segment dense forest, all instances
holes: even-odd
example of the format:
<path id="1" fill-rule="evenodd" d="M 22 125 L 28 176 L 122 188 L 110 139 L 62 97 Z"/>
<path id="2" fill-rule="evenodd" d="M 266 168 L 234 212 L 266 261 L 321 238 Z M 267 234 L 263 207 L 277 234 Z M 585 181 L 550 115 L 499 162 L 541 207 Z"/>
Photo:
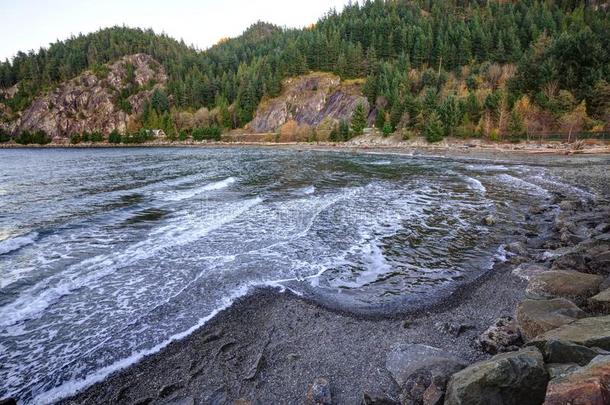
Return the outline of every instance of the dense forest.
<path id="1" fill-rule="evenodd" d="M 375 126 L 387 133 L 399 130 L 406 134 L 422 132 L 431 140 L 439 140 L 445 136 L 518 137 L 540 134 L 607 131 L 610 120 L 610 14 L 604 7 L 590 7 L 587 2 L 572 0 L 520 1 L 464 0 L 368 0 L 363 3 L 352 3 L 340 12 L 332 9 L 314 25 L 303 29 L 285 29 L 263 23 L 254 24 L 240 37 L 222 41 L 208 50 L 200 51 L 164 35 L 159 35 L 150 30 L 115 27 L 57 42 L 36 52 L 20 53 L 12 60 L 0 64 L 0 87 L 7 88 L 19 84 L 15 97 L 0 100 L 14 112 L 25 109 L 36 96 L 88 69 L 95 69 L 122 56 L 135 53 L 147 53 L 163 64 L 170 78 L 163 94 L 157 96 L 167 101 L 167 108 L 147 109 L 141 119 L 143 127 L 183 128 L 190 115 L 203 114 L 220 128 L 238 128 L 250 122 L 261 99 L 278 95 L 284 78 L 312 71 L 331 71 L 345 79 L 362 78 L 364 92 L 376 117 Z"/>

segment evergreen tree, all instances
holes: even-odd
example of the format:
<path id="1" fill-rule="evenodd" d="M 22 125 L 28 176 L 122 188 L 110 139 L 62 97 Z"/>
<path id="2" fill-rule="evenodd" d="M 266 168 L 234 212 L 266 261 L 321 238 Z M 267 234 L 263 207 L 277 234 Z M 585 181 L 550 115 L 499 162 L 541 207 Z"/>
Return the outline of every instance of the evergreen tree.
<path id="1" fill-rule="evenodd" d="M 367 124 L 367 119 L 364 105 L 362 103 L 357 105 L 353 112 L 351 122 L 351 129 L 355 135 L 362 135 L 363 131 Z"/>

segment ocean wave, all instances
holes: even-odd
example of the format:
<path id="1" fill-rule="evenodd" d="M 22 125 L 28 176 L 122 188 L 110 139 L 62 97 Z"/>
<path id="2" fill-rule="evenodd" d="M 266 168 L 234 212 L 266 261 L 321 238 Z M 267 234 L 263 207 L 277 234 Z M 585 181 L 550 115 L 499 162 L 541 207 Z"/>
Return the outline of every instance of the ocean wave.
<path id="1" fill-rule="evenodd" d="M 165 226 L 150 234 L 150 238 L 127 247 L 124 251 L 101 255 L 88 259 L 71 266 L 65 272 L 37 284 L 20 294 L 16 300 L 0 308 L 0 326 L 11 326 L 21 321 L 39 316 L 44 313 L 45 309 L 52 305 L 62 297 L 80 288 L 94 285 L 94 282 L 107 276 L 120 269 L 151 257 L 170 246 L 180 246 L 196 241 L 211 232 L 234 220 L 252 207 L 263 201 L 260 197 L 232 204 L 220 213 L 204 220 L 192 220 L 187 216 L 175 223 Z"/>
<path id="2" fill-rule="evenodd" d="M 294 191 L 298 195 L 311 195 L 315 193 L 315 188 L 312 184 L 311 186 L 300 188 Z"/>
<path id="3" fill-rule="evenodd" d="M 226 188 L 237 181 L 234 177 L 230 177 L 223 180 L 207 184 L 203 186 L 179 192 L 173 192 L 165 197 L 166 200 L 171 201 L 180 201 L 192 198 L 196 196 L 209 191 L 213 191 L 220 190 Z"/>
<path id="4" fill-rule="evenodd" d="M 487 193 L 486 192 L 486 189 L 484 185 L 477 179 L 473 178 L 474 177 L 465 176 L 464 178 L 470 188 L 483 194 Z"/>
<path id="5" fill-rule="evenodd" d="M 11 238 L 0 242 L 0 255 L 3 255 L 15 251 L 31 244 L 35 243 L 38 238 L 39 234 L 36 232 L 31 232 L 31 233 L 24 235 Z"/>

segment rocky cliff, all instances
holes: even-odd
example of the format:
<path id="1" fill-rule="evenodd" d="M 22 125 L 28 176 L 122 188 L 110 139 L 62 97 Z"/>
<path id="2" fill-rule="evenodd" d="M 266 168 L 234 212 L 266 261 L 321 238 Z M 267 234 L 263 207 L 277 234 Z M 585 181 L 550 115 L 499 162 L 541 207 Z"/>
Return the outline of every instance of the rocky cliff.
<path id="1" fill-rule="evenodd" d="M 275 132 L 287 123 L 293 121 L 302 126 L 317 127 L 324 122 L 333 121 L 349 120 L 354 110 L 359 103 L 363 103 L 368 111 L 368 103 L 366 98 L 362 96 L 360 83 L 354 82 L 341 82 L 340 77 L 327 73 L 313 73 L 283 81 L 283 90 L 280 96 L 262 102 L 258 109 L 254 118 L 248 125 L 246 129 L 256 133 Z"/>
<path id="2" fill-rule="evenodd" d="M 167 76 L 162 66 L 147 54 L 136 54 L 124 57 L 112 64 L 103 66 L 95 71 L 88 71 L 73 79 L 60 85 L 54 90 L 37 98 L 12 122 L 4 128 L 13 133 L 28 130 L 43 130 L 52 137 L 67 137 L 75 133 L 98 131 L 108 133 L 115 129 L 121 132 L 125 132 L 130 121 L 140 113 L 145 102 L 156 88 L 164 86 L 167 81 Z"/>

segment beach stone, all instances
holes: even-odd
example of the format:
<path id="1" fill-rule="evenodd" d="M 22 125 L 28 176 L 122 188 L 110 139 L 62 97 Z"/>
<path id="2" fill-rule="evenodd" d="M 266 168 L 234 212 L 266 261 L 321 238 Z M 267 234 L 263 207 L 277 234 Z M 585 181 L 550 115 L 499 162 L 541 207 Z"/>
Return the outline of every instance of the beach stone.
<path id="1" fill-rule="evenodd" d="M 484 224 L 488 226 L 492 226 L 496 224 L 496 219 L 493 215 L 489 215 L 484 218 Z"/>
<path id="2" fill-rule="evenodd" d="M 606 405 L 610 403 L 610 356 L 599 356 L 594 359 L 587 366 L 577 369 L 571 373 L 563 377 L 552 379 L 548 385 L 544 405 L 586 404 L 589 405 Z"/>
<path id="3" fill-rule="evenodd" d="M 361 404 L 364 405 L 400 405 L 400 402 L 385 396 L 371 394 L 364 392 L 363 397 Z"/>
<path id="4" fill-rule="evenodd" d="M 0 399 L 0 405 L 17 405 L 17 403 L 15 399 L 13 398 L 6 398 L 4 399 Z"/>
<path id="5" fill-rule="evenodd" d="M 540 334 L 578 319 L 586 317 L 586 313 L 572 302 L 564 298 L 557 298 L 548 300 L 535 300 L 527 299 L 520 303 L 517 309 L 517 319 L 522 333 L 525 340 L 529 340 Z"/>
<path id="6" fill-rule="evenodd" d="M 566 341 L 550 340 L 544 344 L 541 350 L 547 363 L 575 363 L 581 366 L 587 365 L 592 359 L 600 355 L 610 355 L 610 352 L 604 350 L 596 347 L 591 348 L 581 345 Z"/>
<path id="7" fill-rule="evenodd" d="M 546 363 L 545 367 L 549 375 L 549 379 L 559 378 L 563 377 L 571 373 L 580 368 L 579 364 L 573 363 L 562 364 L 556 363 Z"/>
<path id="8" fill-rule="evenodd" d="M 442 403 L 447 383 L 451 375 L 465 367 L 466 363 L 457 357 L 437 348 L 419 344 L 408 344 L 394 347 L 388 354 L 386 360 L 386 368 L 401 389 L 401 398 L 403 403 L 422 403 L 427 405 Z"/>
<path id="9" fill-rule="evenodd" d="M 190 396 L 174 399 L 166 403 L 166 405 L 194 405 L 194 398 Z"/>
<path id="10" fill-rule="evenodd" d="M 321 378 L 316 378 L 313 383 L 313 384 L 309 386 L 306 397 L 305 405 L 328 405 L 332 404 L 332 400 L 330 386 L 328 380 Z"/>
<path id="11" fill-rule="evenodd" d="M 506 250 L 511 253 L 516 255 L 523 256 L 527 256 L 529 252 L 526 246 L 523 242 L 517 241 L 509 243 L 506 247 Z"/>
<path id="12" fill-rule="evenodd" d="M 541 273 L 549 270 L 545 267 L 537 264 L 527 263 L 522 263 L 513 270 L 512 274 L 524 280 L 529 281 L 531 277 L 535 276 L 536 274 Z"/>
<path id="13" fill-rule="evenodd" d="M 606 350 L 610 350 L 610 316 L 604 316 L 602 317 L 595 317 L 583 318 L 544 333 L 535 337 L 527 344 L 534 345 L 542 350 L 548 341 L 555 340 L 568 341 L 580 345 L 590 347 L 597 347 Z"/>
<path id="14" fill-rule="evenodd" d="M 493 354 L 509 351 L 517 350 L 521 346 L 523 342 L 517 321 L 511 317 L 506 316 L 498 319 L 484 332 L 478 337 L 478 342 L 483 351 Z"/>
<path id="15" fill-rule="evenodd" d="M 457 337 L 463 333 L 469 330 L 474 329 L 474 326 L 465 324 L 458 323 L 440 322 L 435 323 L 435 328 L 440 331 L 448 334 L 452 336 Z"/>
<path id="16" fill-rule="evenodd" d="M 599 291 L 599 286 L 605 280 L 601 276 L 571 271 L 561 271 L 554 270 L 536 274 L 530 280 L 526 290 L 526 295 L 530 298 L 538 299 L 543 298 L 556 298 L 560 297 L 573 299 L 577 304 L 584 302 Z"/>
<path id="17" fill-rule="evenodd" d="M 610 311 L 610 288 L 607 288 L 598 294 L 594 296 L 589 299 L 589 306 L 594 309 L 603 311 L 607 312 Z"/>
<path id="18" fill-rule="evenodd" d="M 500 354 L 495 356 L 488 360 L 476 363 L 460 371 L 452 376 L 448 385 L 444 405 L 484 405 L 491 404 L 498 405 L 509 404 L 520 405 L 539 404 L 543 401 L 548 380 L 548 375 L 544 365 L 543 356 L 537 349 L 529 347 L 518 351 Z"/>

